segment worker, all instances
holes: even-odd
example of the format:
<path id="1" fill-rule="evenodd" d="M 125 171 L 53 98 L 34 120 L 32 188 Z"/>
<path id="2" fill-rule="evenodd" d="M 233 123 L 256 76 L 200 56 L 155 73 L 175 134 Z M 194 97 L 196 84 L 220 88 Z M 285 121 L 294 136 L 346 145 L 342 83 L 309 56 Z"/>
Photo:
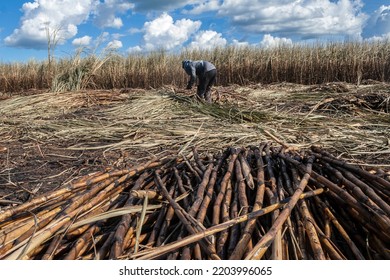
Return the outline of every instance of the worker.
<path id="1" fill-rule="evenodd" d="M 196 61 L 188 60 L 182 60 L 182 67 L 185 71 L 190 77 L 190 79 L 187 85 L 187 89 L 191 89 L 197 77 L 199 81 L 197 88 L 197 96 L 202 100 L 206 100 L 206 102 L 210 103 L 212 102 L 211 93 L 211 87 L 214 85 L 217 71 L 215 66 L 211 63 L 207 61 L 201 60 Z"/>

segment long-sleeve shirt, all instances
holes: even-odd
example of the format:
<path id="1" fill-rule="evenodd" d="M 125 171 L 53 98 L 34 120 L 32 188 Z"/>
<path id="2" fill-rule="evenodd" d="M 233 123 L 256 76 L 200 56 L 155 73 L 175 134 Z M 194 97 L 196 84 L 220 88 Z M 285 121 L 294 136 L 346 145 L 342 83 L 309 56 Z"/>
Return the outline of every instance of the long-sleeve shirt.
<path id="1" fill-rule="evenodd" d="M 185 60 L 184 62 L 183 60 L 183 68 L 185 71 L 190 77 L 190 79 L 188 83 L 187 88 L 191 88 L 195 82 L 197 76 L 201 76 L 205 73 L 212 70 L 216 69 L 216 67 L 211 63 L 207 61 L 202 60 L 194 61 L 189 60 Z"/>

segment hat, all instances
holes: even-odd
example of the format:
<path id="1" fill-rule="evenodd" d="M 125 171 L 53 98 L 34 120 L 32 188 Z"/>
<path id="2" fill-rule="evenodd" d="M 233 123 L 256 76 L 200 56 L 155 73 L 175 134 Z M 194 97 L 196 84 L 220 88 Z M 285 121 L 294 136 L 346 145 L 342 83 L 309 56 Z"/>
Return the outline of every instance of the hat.
<path id="1" fill-rule="evenodd" d="M 183 60 L 182 63 L 182 68 L 186 68 L 191 62 L 191 60 Z"/>

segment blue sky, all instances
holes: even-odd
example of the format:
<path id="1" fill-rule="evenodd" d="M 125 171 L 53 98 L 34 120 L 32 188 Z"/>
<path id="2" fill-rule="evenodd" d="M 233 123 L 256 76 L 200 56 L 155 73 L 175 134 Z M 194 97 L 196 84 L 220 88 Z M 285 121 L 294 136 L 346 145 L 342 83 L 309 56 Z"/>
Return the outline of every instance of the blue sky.
<path id="1" fill-rule="evenodd" d="M 271 47 L 283 44 L 337 40 L 390 40 L 390 5 L 388 1 L 380 0 L 278 0 L 274 1 L 262 0 L 140 0 L 36 0 L 32 1 L 13 0 L 0 2 L 0 61 L 4 62 L 38 60 L 46 59 L 48 33 L 57 44 L 55 50 L 55 57 L 65 57 L 73 55 L 78 47 L 101 53 L 103 49 L 111 49 L 123 54 L 134 52 L 145 53 L 162 48 L 175 52 L 184 48 L 197 49 L 205 49 L 217 46 L 242 45 L 254 45 L 264 47 Z"/>

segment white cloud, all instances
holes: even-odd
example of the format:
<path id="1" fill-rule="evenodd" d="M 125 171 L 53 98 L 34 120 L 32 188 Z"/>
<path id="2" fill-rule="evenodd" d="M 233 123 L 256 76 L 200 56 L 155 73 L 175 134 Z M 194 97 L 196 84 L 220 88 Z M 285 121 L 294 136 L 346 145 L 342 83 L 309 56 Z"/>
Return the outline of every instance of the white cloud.
<path id="1" fill-rule="evenodd" d="M 100 3 L 93 12 L 94 16 L 94 23 L 101 28 L 115 28 L 119 29 L 123 26 L 123 22 L 121 18 L 116 16 L 118 14 L 124 14 L 135 7 L 135 5 L 125 0 L 105 0 L 104 3 Z"/>
<path id="2" fill-rule="evenodd" d="M 373 36 L 365 39 L 365 40 L 370 41 L 389 41 L 390 43 L 390 31 L 389 33 L 383 34 L 380 36 Z"/>
<path id="3" fill-rule="evenodd" d="M 291 39 L 285 38 L 273 37 L 273 36 L 269 34 L 265 34 L 267 35 L 264 35 L 263 39 L 260 43 L 260 46 L 264 48 L 273 48 L 283 46 L 290 46 L 293 44 Z"/>
<path id="4" fill-rule="evenodd" d="M 133 27 L 128 30 L 129 34 L 133 34 L 142 33 L 142 29 Z"/>
<path id="5" fill-rule="evenodd" d="M 232 46 L 240 48 L 241 47 L 248 47 L 249 45 L 249 43 L 244 41 L 239 41 L 235 39 L 234 38 L 231 44 Z"/>
<path id="6" fill-rule="evenodd" d="M 381 6 L 369 19 L 362 11 L 363 4 L 362 0 L 212 0 L 167 0 L 163 1 L 149 0 L 31 0 L 22 5 L 23 14 L 19 28 L 15 29 L 4 41 L 7 46 L 12 46 L 41 49 L 47 46 L 46 29 L 49 25 L 51 31 L 58 31 L 57 37 L 59 45 L 75 37 L 78 32 L 78 26 L 88 21 L 92 22 L 100 28 L 113 28 L 120 29 L 126 24 L 124 15 L 129 16 L 134 11 L 140 12 L 149 18 L 154 15 L 153 11 L 168 11 L 175 10 L 185 14 L 200 15 L 206 12 L 210 12 L 217 17 L 222 17 L 232 24 L 224 30 L 230 38 L 237 32 L 246 33 L 250 36 L 266 34 L 260 44 L 268 47 L 282 43 L 292 43 L 290 38 L 317 38 L 323 36 L 354 36 L 363 34 L 363 37 L 376 39 L 387 38 L 390 31 L 390 6 Z M 161 48 L 169 50 L 177 49 L 192 40 L 188 47 L 200 49 L 227 45 L 227 41 L 221 34 L 211 30 L 199 31 L 202 22 L 188 19 L 173 20 L 169 13 L 165 12 L 158 17 L 145 23 L 142 29 L 138 29 L 134 26 L 127 26 L 128 34 L 143 33 L 143 42 L 138 46 L 132 48 L 136 50 L 141 49 L 149 51 Z M 73 39 L 72 44 L 86 44 L 88 39 L 84 37 Z M 249 43 L 233 40 L 231 44 L 235 46 L 247 46 Z M 213 29 L 216 23 L 212 21 L 206 29 Z M 111 37 L 103 42 L 114 41 L 119 38 Z"/>
<path id="7" fill-rule="evenodd" d="M 132 53 L 139 53 L 143 52 L 143 48 L 142 47 L 137 45 L 138 46 L 128 48 L 127 52 Z"/>
<path id="8" fill-rule="evenodd" d="M 166 13 L 163 13 L 161 16 L 152 21 L 144 23 L 144 35 L 143 37 L 146 49 L 150 51 L 156 49 L 163 48 L 167 50 L 171 50 L 181 45 L 188 40 L 190 36 L 194 33 L 200 28 L 201 22 L 199 21 L 193 21 L 188 19 L 184 19 L 178 20 L 174 22 L 172 17 Z"/>
<path id="9" fill-rule="evenodd" d="M 390 33 L 390 5 L 386 6 L 382 5 L 379 9 L 374 12 L 369 19 L 363 33 L 364 37 L 375 37 L 379 38 L 384 37 L 386 38 L 388 36 L 386 35 Z"/>
<path id="10" fill-rule="evenodd" d="M 195 35 L 195 36 L 194 40 L 190 43 L 188 47 L 191 49 L 197 49 L 208 50 L 212 49 L 216 47 L 225 47 L 227 43 L 227 40 L 222 37 L 222 34 L 211 30 L 207 30 L 205 31 L 201 31 Z"/>
<path id="11" fill-rule="evenodd" d="M 45 48 L 47 43 L 47 31 L 48 29 L 51 35 L 56 34 L 56 38 L 58 44 L 63 44 L 66 40 L 75 36 L 78 31 L 77 26 L 87 20 L 91 11 L 96 5 L 96 0 L 64 0 L 60 1 L 40 0 L 36 0 L 33 2 L 28 2 L 22 5 L 22 11 L 24 14 L 21 19 L 21 24 L 20 28 L 15 29 L 12 34 L 5 38 L 5 44 L 9 46 L 13 46 L 29 48 Z"/>
<path id="12" fill-rule="evenodd" d="M 106 25 L 106 27 L 110 27 L 120 29 L 123 25 L 122 19 L 118 17 L 115 17 L 111 22 Z"/>
<path id="13" fill-rule="evenodd" d="M 123 34 L 119 33 L 115 33 L 111 34 L 111 37 L 116 40 L 118 40 L 124 36 Z"/>
<path id="14" fill-rule="evenodd" d="M 124 25 L 121 18 L 116 15 L 123 14 L 134 8 L 134 4 L 130 3 L 126 0 L 106 0 L 102 2 L 99 0 L 33 0 L 35 1 L 23 4 L 22 9 L 23 14 L 20 27 L 14 30 L 12 34 L 6 37 L 4 41 L 6 45 L 20 47 L 41 49 L 46 47 L 47 43 L 47 28 L 49 28 L 51 34 L 56 33 L 58 44 L 62 44 L 67 40 L 77 35 L 78 30 L 77 26 L 87 21 L 92 14 L 95 25 L 101 28 L 120 28 Z"/>
<path id="15" fill-rule="evenodd" d="M 220 7 L 218 12 L 219 16 L 228 17 L 233 25 L 247 32 L 260 33 L 278 33 L 283 35 L 292 34 L 296 34 L 301 37 L 335 36 L 349 36 L 360 35 L 367 16 L 360 11 L 363 5 L 361 0 L 340 0 L 336 2 L 329 0 L 300 0 L 294 1 L 278 0 L 274 1 L 266 0 L 225 0 Z"/>
<path id="16" fill-rule="evenodd" d="M 84 37 L 77 38 L 72 41 L 72 45 L 77 46 L 89 46 L 91 44 L 92 38 L 93 37 L 87 36 L 82 36 Z"/>
<path id="17" fill-rule="evenodd" d="M 31 3 L 31 2 L 24 3 L 22 6 L 22 9 L 26 14 L 35 9 L 39 7 L 39 3 L 35 1 L 36 2 Z"/>
<path id="18" fill-rule="evenodd" d="M 164 13 L 157 18 L 144 24 L 143 31 L 144 32 L 143 39 L 144 43 L 143 46 L 136 46 L 128 49 L 129 52 L 136 52 L 151 51 L 159 49 L 172 50 L 183 47 L 183 44 L 189 41 L 193 35 L 193 41 L 187 47 L 191 49 L 210 49 L 216 47 L 223 47 L 227 45 L 227 40 L 221 36 L 223 35 L 212 30 L 198 31 L 201 25 L 201 21 L 194 21 L 187 19 L 182 19 L 175 21 L 173 19 L 169 14 Z"/>
<path id="19" fill-rule="evenodd" d="M 114 50 L 118 49 L 123 47 L 123 43 L 121 41 L 117 40 L 114 40 L 110 42 L 107 45 L 107 49 Z"/>
<path id="20" fill-rule="evenodd" d="M 219 9 L 220 5 L 219 0 L 210 0 L 206 1 L 202 1 L 189 10 L 185 10 L 184 13 L 187 14 L 200 14 L 211 11 L 216 11 Z"/>

